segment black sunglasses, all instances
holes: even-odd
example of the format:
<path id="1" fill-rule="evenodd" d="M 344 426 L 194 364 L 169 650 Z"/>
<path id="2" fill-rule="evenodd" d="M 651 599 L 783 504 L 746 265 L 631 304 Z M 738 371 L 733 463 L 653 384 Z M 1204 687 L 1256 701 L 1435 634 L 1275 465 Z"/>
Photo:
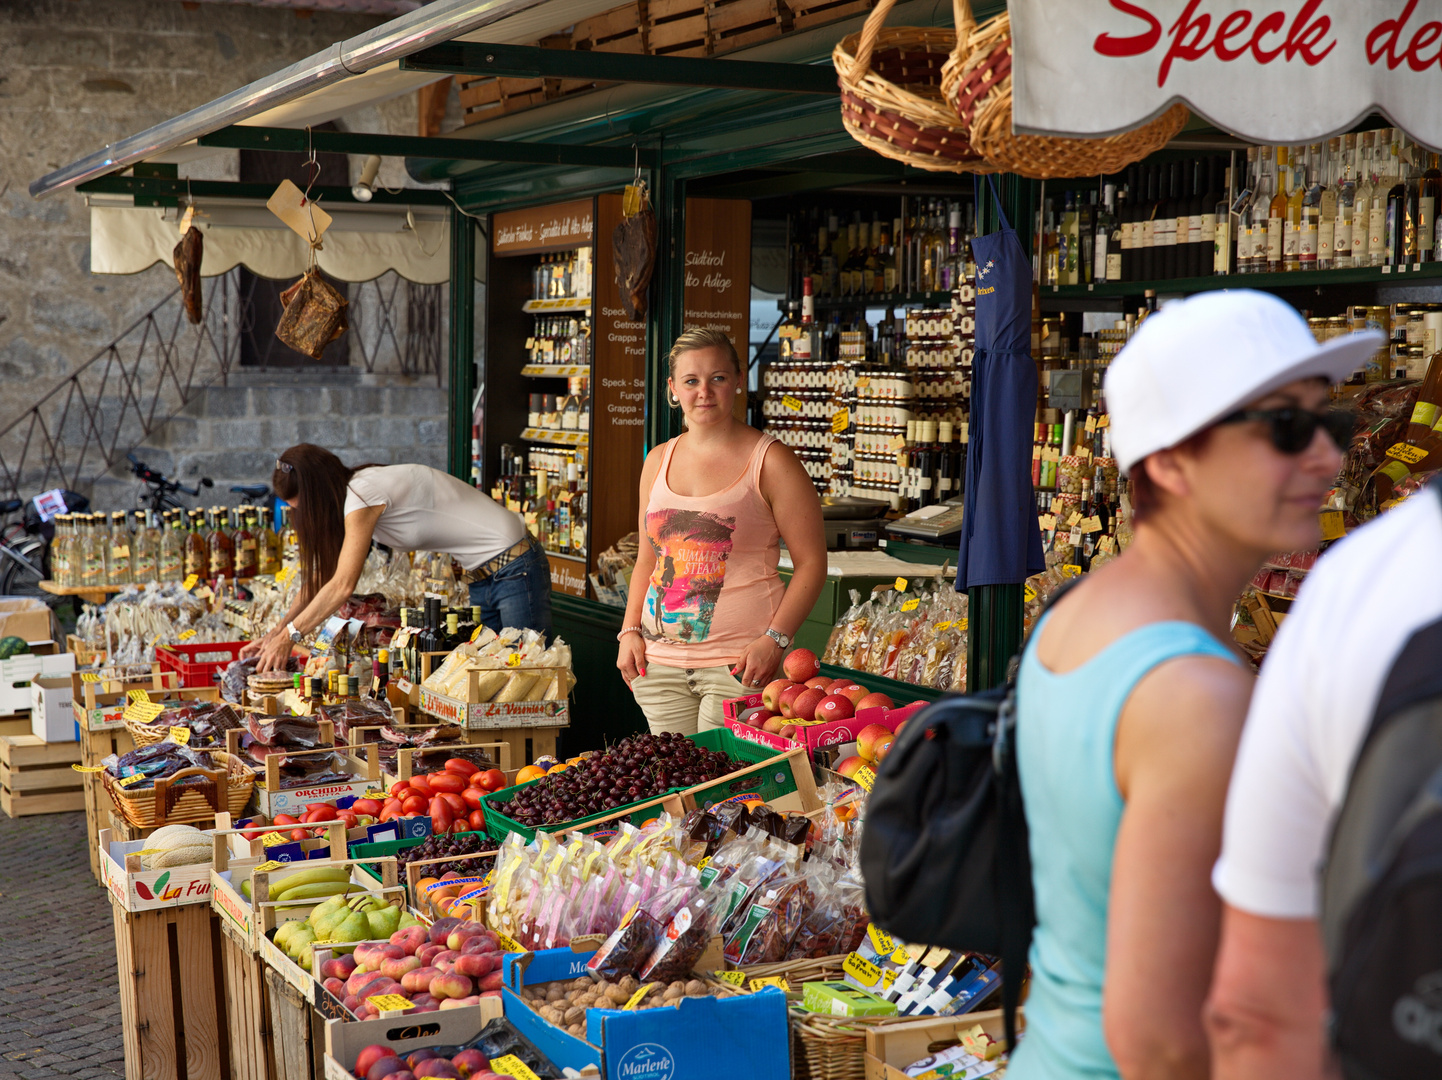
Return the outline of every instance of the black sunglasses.
<path id="1" fill-rule="evenodd" d="M 1300 454 L 1309 447 L 1318 428 L 1324 429 L 1340 450 L 1348 449 L 1355 425 L 1355 414 L 1348 410 L 1332 409 L 1316 412 L 1294 407 L 1283 407 L 1269 410 L 1240 410 L 1222 418 L 1218 424 L 1264 421 L 1270 424 L 1270 438 L 1273 445 L 1280 452 L 1291 455 Z"/>

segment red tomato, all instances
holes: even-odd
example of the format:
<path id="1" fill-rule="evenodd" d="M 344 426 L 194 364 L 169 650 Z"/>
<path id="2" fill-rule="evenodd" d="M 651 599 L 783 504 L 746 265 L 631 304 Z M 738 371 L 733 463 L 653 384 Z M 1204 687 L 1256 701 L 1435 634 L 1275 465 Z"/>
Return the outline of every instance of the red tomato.
<path id="1" fill-rule="evenodd" d="M 294 841 L 299 841 L 308 838 L 310 834 L 309 830 L 301 828 L 297 828 L 290 832 L 290 838 Z"/>
<path id="2" fill-rule="evenodd" d="M 417 794 L 413 794 L 405 799 L 401 805 L 401 813 L 405 816 L 411 816 L 425 813 L 428 804 L 425 798 Z"/>
<path id="3" fill-rule="evenodd" d="M 445 770 L 454 773 L 463 777 L 468 777 L 478 771 L 478 766 L 471 762 L 464 759 L 454 758 L 446 760 Z"/>
<path id="4" fill-rule="evenodd" d="M 414 793 L 412 789 L 406 781 L 399 781 L 388 790 L 391 797 L 403 799 Z"/>
<path id="5" fill-rule="evenodd" d="M 485 825 L 484 810 L 476 809 L 470 812 L 468 820 L 472 831 L 485 831 Z"/>
<path id="6" fill-rule="evenodd" d="M 362 798 L 354 800 L 349 809 L 357 815 L 367 815 L 374 816 L 378 814 L 382 808 L 382 801 L 368 798 Z"/>
<path id="7" fill-rule="evenodd" d="M 448 792 L 440 792 L 434 797 L 444 799 L 447 804 L 450 808 L 453 816 L 464 816 L 468 811 L 468 806 L 459 794 Z"/>
<path id="8" fill-rule="evenodd" d="M 388 804 L 382 810 L 378 819 L 382 823 L 392 820 L 397 817 L 401 816 L 401 810 L 399 804 L 393 802 Z"/>
<path id="9" fill-rule="evenodd" d="M 352 829 L 358 827 L 358 815 L 350 809 L 343 809 L 338 811 L 337 815 L 337 819 L 344 823 L 347 829 Z"/>
<path id="10" fill-rule="evenodd" d="M 435 793 L 445 792 L 459 793 L 466 785 L 466 780 L 452 772 L 442 771 L 430 774 L 425 778 Z"/>
<path id="11" fill-rule="evenodd" d="M 338 812 L 334 805 L 326 804 L 316 804 L 314 809 L 307 811 L 307 815 L 302 817 L 302 821 L 329 821 L 336 820 Z"/>
<path id="12" fill-rule="evenodd" d="M 450 806 L 443 798 L 437 796 L 432 798 L 429 807 L 429 815 L 432 821 L 432 832 L 436 834 L 446 833 L 450 828 L 453 817 Z"/>
<path id="13" fill-rule="evenodd" d="M 299 819 L 294 816 L 282 813 L 274 816 L 273 824 L 278 825 L 292 825 L 299 824 Z"/>
<path id="14" fill-rule="evenodd" d="M 469 831 L 470 827 L 468 820 L 463 817 L 452 822 L 448 830 L 452 834 L 457 834 Z"/>
<path id="15" fill-rule="evenodd" d="M 411 777 L 408 782 L 414 793 L 429 798 L 435 794 L 425 776 L 418 775 Z"/>
<path id="16" fill-rule="evenodd" d="M 475 787 L 468 787 L 460 794 L 464 801 L 472 810 L 481 810 L 481 798 L 487 793 L 483 790 Z"/>
<path id="17" fill-rule="evenodd" d="M 321 801 L 323 802 L 315 802 L 306 804 L 306 811 L 315 811 L 329 806 L 331 804 Z"/>
<path id="18" fill-rule="evenodd" d="M 490 769 L 479 773 L 473 783 L 479 782 L 480 786 L 484 787 L 487 792 L 492 792 L 500 790 L 508 786 L 505 775 L 500 769 Z"/>

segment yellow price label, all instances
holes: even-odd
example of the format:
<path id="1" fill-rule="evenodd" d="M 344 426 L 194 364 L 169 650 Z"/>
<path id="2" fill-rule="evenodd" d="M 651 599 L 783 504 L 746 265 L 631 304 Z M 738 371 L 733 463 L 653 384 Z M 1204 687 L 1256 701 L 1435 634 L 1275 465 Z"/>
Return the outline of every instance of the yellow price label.
<path id="1" fill-rule="evenodd" d="M 650 991 L 661 985 L 659 982 L 652 982 L 641 985 L 623 1007 L 623 1011 L 634 1011 Z"/>
<path id="2" fill-rule="evenodd" d="M 896 452 L 905 448 L 906 443 L 905 436 L 898 434 L 892 437 L 888 442 L 888 449 L 892 452 Z"/>
<path id="3" fill-rule="evenodd" d="M 1078 577 L 1082 572 L 1082 568 L 1074 564 L 1065 564 L 1060 567 L 1061 573 L 1065 576 L 1071 578 Z"/>
<path id="4" fill-rule="evenodd" d="M 493 931 L 499 943 L 504 951 L 508 953 L 519 953 L 527 951 L 523 947 L 512 938 L 503 932 L 497 931 Z"/>
<path id="5" fill-rule="evenodd" d="M 1346 532 L 1344 516 L 1342 510 L 1330 509 L 1321 511 L 1319 515 L 1319 521 L 1323 540 L 1334 540 L 1345 536 Z"/>
<path id="6" fill-rule="evenodd" d="M 801 412 L 804 407 L 803 402 L 799 399 L 792 395 L 784 395 L 782 399 L 783 405 L 789 410 L 795 412 Z"/>
<path id="7" fill-rule="evenodd" d="M 199 582 L 199 576 L 196 574 L 190 574 L 185 579 L 183 583 L 183 589 L 188 592 L 194 589 L 195 585 Z"/>
<path id="8" fill-rule="evenodd" d="M 192 733 L 190 728 L 185 726 L 170 725 L 168 736 L 169 740 L 179 745 L 184 745 L 188 744 Z"/>
<path id="9" fill-rule="evenodd" d="M 939 633 L 945 632 L 951 629 L 954 624 L 954 620 L 948 620 L 936 624 L 934 628 L 934 632 Z"/>
<path id="10" fill-rule="evenodd" d="M 182 642 L 186 641 L 197 636 L 197 631 L 192 628 L 181 632 L 178 636 L 178 640 Z"/>
<path id="11" fill-rule="evenodd" d="M 127 692 L 128 700 L 134 703 L 149 704 L 150 700 L 147 691 L 138 689 L 132 689 Z"/>
<path id="12" fill-rule="evenodd" d="M 384 799 L 388 797 L 387 792 L 377 789 L 367 789 L 364 795 L 365 798 L 372 799 Z"/>
<path id="13" fill-rule="evenodd" d="M 1098 417 L 1096 426 L 1099 428 L 1106 428 L 1110 426 L 1109 414 L 1103 414 Z"/>
<path id="14" fill-rule="evenodd" d="M 269 832 L 262 835 L 261 841 L 264 848 L 268 848 L 285 844 L 290 842 L 288 834 L 284 832 Z"/>
<path id="15" fill-rule="evenodd" d="M 1023 592 L 1024 602 L 1030 603 L 1035 601 L 1038 595 L 1034 587 L 1030 585 L 1026 585 Z"/>
<path id="16" fill-rule="evenodd" d="M 842 966 L 843 972 L 851 976 L 864 986 L 868 987 L 877 985 L 881 978 L 881 968 L 854 952 L 848 955 Z"/>
<path id="17" fill-rule="evenodd" d="M 521 666 L 522 662 L 521 654 L 517 653 L 512 653 L 507 657 L 506 666 L 510 668 L 516 668 Z"/>
<path id="18" fill-rule="evenodd" d="M 415 1007 L 411 1000 L 399 994 L 373 995 L 368 1001 L 378 1012 L 399 1011 L 407 1010 Z"/>
<path id="19" fill-rule="evenodd" d="M 902 612 L 908 612 L 917 608 L 920 603 L 920 598 L 914 597 L 902 603 L 901 608 Z"/>
<path id="20" fill-rule="evenodd" d="M 137 773 L 129 776 L 118 779 L 117 784 L 122 787 L 129 787 L 139 783 L 145 779 L 142 774 Z"/>
<path id="21" fill-rule="evenodd" d="M 164 707 L 160 702 L 134 702 L 126 708 L 122 715 L 124 720 L 133 723 L 149 723 L 153 721 L 164 711 Z"/>
<path id="22" fill-rule="evenodd" d="M 1415 464 L 1421 461 L 1427 456 L 1427 452 L 1419 447 L 1404 443 L 1396 443 L 1385 452 L 1387 457 L 1396 459 L 1409 464 Z"/>
<path id="23" fill-rule="evenodd" d="M 716 971 L 712 973 L 716 979 L 738 988 L 744 988 L 746 984 L 746 976 L 744 972 L 740 971 Z"/>
<path id="24" fill-rule="evenodd" d="M 485 630 L 486 628 L 483 624 L 477 626 L 474 630 L 469 641 L 473 642 L 477 641 Z"/>
<path id="25" fill-rule="evenodd" d="M 1082 519 L 1080 524 L 1084 533 L 1088 534 L 1102 531 L 1102 525 L 1098 515 L 1093 515 Z"/>
<path id="26" fill-rule="evenodd" d="M 77 764 L 72 764 L 71 768 L 75 771 L 82 773 L 97 773 L 105 771 L 102 766 L 88 766 Z"/>
<path id="27" fill-rule="evenodd" d="M 904 592 L 908 586 L 908 579 L 901 577 L 896 577 L 894 584 L 894 589 L 898 592 Z"/>
<path id="28" fill-rule="evenodd" d="M 1085 422 L 1085 431 L 1089 433 L 1093 432 L 1096 428 L 1096 418 L 1092 415 L 1088 415 Z"/>
<path id="29" fill-rule="evenodd" d="M 859 376 L 855 382 L 855 386 L 859 389 L 869 388 L 871 384 L 871 380 L 869 376 Z"/>
<path id="30" fill-rule="evenodd" d="M 749 979 L 749 988 L 753 993 L 769 986 L 774 986 L 788 993 L 791 989 L 786 979 L 782 976 L 769 976 Z"/>
<path id="31" fill-rule="evenodd" d="M 872 923 L 868 926 L 867 935 L 878 955 L 886 955 L 895 952 L 897 948 L 897 943 L 889 934 Z"/>
<path id="32" fill-rule="evenodd" d="M 505 1055 L 501 1057 L 491 1059 L 488 1067 L 492 1072 L 522 1080 L 540 1080 L 537 1074 L 515 1055 Z"/>
<path id="33" fill-rule="evenodd" d="M 252 873 L 265 872 L 269 872 L 286 866 L 290 864 L 279 861 L 271 860 L 259 864 L 252 869 Z"/>
<path id="34" fill-rule="evenodd" d="M 964 617 L 957 621 L 961 632 L 967 632 L 969 628 L 969 618 Z"/>
<path id="35" fill-rule="evenodd" d="M 869 793 L 873 788 L 876 777 L 875 773 L 871 766 L 867 765 L 858 769 L 852 778 L 858 785 Z"/>
<path id="36" fill-rule="evenodd" d="M 850 424 L 850 417 L 848 409 L 843 408 L 832 415 L 832 430 L 834 434 L 841 434 L 845 432 Z"/>

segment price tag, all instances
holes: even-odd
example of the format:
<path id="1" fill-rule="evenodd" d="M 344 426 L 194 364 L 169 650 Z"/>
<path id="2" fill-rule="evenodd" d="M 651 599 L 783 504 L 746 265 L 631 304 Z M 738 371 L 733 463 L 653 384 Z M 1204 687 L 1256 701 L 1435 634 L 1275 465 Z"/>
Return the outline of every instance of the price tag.
<path id="1" fill-rule="evenodd" d="M 868 388 L 871 384 L 871 380 L 869 376 L 863 376 L 858 377 L 856 380 L 855 385 L 858 389 L 863 389 Z"/>
<path id="2" fill-rule="evenodd" d="M 963 618 L 958 621 L 958 625 L 961 632 L 967 632 L 969 628 L 969 618 Z"/>
<path id="3" fill-rule="evenodd" d="M 197 636 L 197 631 L 192 628 L 181 632 L 178 636 L 178 640 L 182 642 L 187 641 Z"/>
<path id="4" fill-rule="evenodd" d="M 125 787 L 129 787 L 139 783 L 144 779 L 143 774 L 136 773 L 136 774 L 121 778 L 117 782 L 118 786 Z"/>
<path id="5" fill-rule="evenodd" d="M 505 1055 L 501 1057 L 491 1059 L 488 1067 L 492 1072 L 522 1080 L 540 1080 L 536 1073 L 515 1055 Z"/>
<path id="6" fill-rule="evenodd" d="M 881 980 L 881 968 L 854 952 L 848 955 L 842 966 L 844 973 L 850 976 L 865 987 L 876 986 Z"/>
<path id="7" fill-rule="evenodd" d="M 91 671 L 81 672 L 80 677 L 82 683 L 98 683 L 102 680 L 99 673 Z"/>
<path id="8" fill-rule="evenodd" d="M 190 574 L 185 579 L 183 583 L 183 589 L 188 592 L 194 589 L 199 580 L 199 576 L 195 574 Z"/>
<path id="9" fill-rule="evenodd" d="M 770 986 L 775 986 L 788 993 L 791 989 L 786 979 L 782 976 L 770 976 L 750 979 L 749 984 L 749 990 L 755 992 Z"/>
<path id="10" fill-rule="evenodd" d="M 1093 432 L 1096 428 L 1096 418 L 1092 415 L 1088 415 L 1084 426 L 1087 433 Z"/>
<path id="11" fill-rule="evenodd" d="M 1078 511 L 1073 511 L 1066 520 L 1066 527 L 1071 528 L 1079 524 L 1082 520 L 1082 514 Z"/>
<path id="12" fill-rule="evenodd" d="M 1064 508 L 1064 501 L 1058 496 L 1054 496 L 1050 506 L 1050 513 L 1057 516 Z"/>
<path id="13" fill-rule="evenodd" d="M 146 690 L 135 689 L 127 691 L 127 697 L 130 702 L 142 704 L 150 704 L 150 699 Z"/>
<path id="14" fill-rule="evenodd" d="M 535 347 L 535 339 L 532 335 L 526 338 L 523 348 L 529 351 Z"/>
<path id="15" fill-rule="evenodd" d="M 371 687 L 371 694 L 374 695 L 379 693 L 380 689 L 380 680 L 378 676 L 373 676 Z"/>
<path id="16" fill-rule="evenodd" d="M 507 657 L 506 664 L 507 668 L 517 668 L 521 666 L 522 662 L 521 654 L 517 653 L 512 653 Z"/>
<path id="17" fill-rule="evenodd" d="M 746 984 L 746 977 L 744 972 L 740 971 L 716 971 L 712 973 L 717 979 L 739 988 L 744 988 Z"/>
<path id="18" fill-rule="evenodd" d="M 1096 426 L 1100 429 L 1109 427 L 1110 423 L 1109 414 L 1103 414 L 1098 417 Z"/>
<path id="19" fill-rule="evenodd" d="M 185 726 L 173 726 L 169 728 L 168 739 L 178 745 L 184 745 L 188 744 L 192 733 L 190 728 Z"/>
<path id="20" fill-rule="evenodd" d="M 276 582 L 281 585 L 290 578 L 294 572 L 294 568 L 290 566 L 283 566 L 275 575 Z"/>
<path id="21" fill-rule="evenodd" d="M 904 592 L 908 586 L 908 579 L 902 577 L 895 578 L 894 587 L 897 592 Z"/>
<path id="22" fill-rule="evenodd" d="M 496 937 L 503 950 L 508 953 L 519 953 L 527 951 L 513 939 L 504 933 L 499 931 L 494 931 Z"/>
<path id="23" fill-rule="evenodd" d="M 934 628 L 934 632 L 941 633 L 948 631 L 953 627 L 955 621 L 949 620 L 938 623 Z"/>
<path id="24" fill-rule="evenodd" d="M 843 408 L 832 415 L 832 430 L 834 434 L 841 434 L 845 432 L 850 424 L 850 418 L 848 409 Z"/>
<path id="25" fill-rule="evenodd" d="M 368 999 L 369 1003 L 379 1012 L 400 1011 L 407 1010 L 415 1007 L 411 1000 L 399 994 L 387 994 L 383 995 L 375 995 Z"/>
<path id="26" fill-rule="evenodd" d="M 145 701 L 132 703 L 123 712 L 123 719 L 129 722 L 145 724 L 152 722 L 164 711 L 164 707 L 161 703 Z"/>
<path id="27" fill-rule="evenodd" d="M 1072 578 L 1079 577 L 1082 572 L 1081 566 L 1072 564 L 1065 564 L 1060 567 L 1062 574 L 1067 577 Z"/>
<path id="28" fill-rule="evenodd" d="M 1026 585 L 1023 592 L 1024 602 L 1028 603 L 1033 602 L 1037 599 L 1037 594 L 1035 588 L 1030 585 Z"/>
<path id="29" fill-rule="evenodd" d="M 252 873 L 269 872 L 287 866 L 287 863 L 272 860 L 260 863 L 252 869 Z"/>
<path id="30" fill-rule="evenodd" d="M 870 792 L 873 788 L 876 777 L 875 773 L 870 765 L 860 767 L 852 778 L 856 783 L 866 791 Z"/>
<path id="31" fill-rule="evenodd" d="M 388 793 L 382 790 L 374 789 L 367 789 L 364 795 L 365 798 L 374 799 L 384 799 L 388 797 Z"/>
<path id="32" fill-rule="evenodd" d="M 262 835 L 261 841 L 264 848 L 268 848 L 285 844 L 290 842 L 288 834 L 284 832 L 269 832 Z"/>
<path id="33" fill-rule="evenodd" d="M 1102 531 L 1102 525 L 1097 515 L 1093 515 L 1082 520 L 1080 524 L 1083 532 L 1089 534 Z"/>
<path id="34" fill-rule="evenodd" d="M 905 449 L 905 439 L 903 435 L 899 434 L 893 436 L 888 442 L 888 449 L 892 452 L 896 452 Z"/>
<path id="35" fill-rule="evenodd" d="M 124 558 L 128 558 L 130 554 L 128 545 L 117 545 L 112 547 L 112 557 L 117 559 Z"/>
<path id="36" fill-rule="evenodd" d="M 1409 464 L 1415 464 L 1421 461 L 1427 456 L 1427 452 L 1419 447 L 1404 443 L 1396 443 L 1385 452 L 1387 457 L 1396 459 Z"/>
<path id="37" fill-rule="evenodd" d="M 886 955 L 896 951 L 897 945 L 893 938 L 886 932 L 882 930 L 873 923 L 868 927 L 867 934 L 878 955 Z"/>
<path id="38" fill-rule="evenodd" d="M 1320 511 L 1319 518 L 1322 540 L 1336 540 L 1346 535 L 1343 511 L 1334 509 Z"/>
<path id="39" fill-rule="evenodd" d="M 651 990 L 662 984 L 656 982 L 652 982 L 641 985 L 623 1007 L 623 1011 L 634 1011 Z"/>
<path id="40" fill-rule="evenodd" d="M 1055 530 L 1057 523 L 1056 515 L 1048 514 L 1038 516 L 1038 524 L 1041 529 L 1045 531 L 1051 531 Z"/>
<path id="41" fill-rule="evenodd" d="M 782 404 L 789 410 L 795 412 L 801 412 L 804 407 L 803 402 L 799 399 L 792 395 L 784 395 L 782 399 Z"/>
<path id="42" fill-rule="evenodd" d="M 99 766 L 86 766 L 78 764 L 72 764 L 71 768 L 75 771 L 82 773 L 95 773 L 104 772 L 103 767 Z"/>
<path id="43" fill-rule="evenodd" d="M 901 604 L 901 610 L 904 612 L 912 611 L 918 607 L 920 603 L 920 598 L 914 597 Z"/>
<path id="44" fill-rule="evenodd" d="M 473 643 L 479 639 L 486 629 L 485 625 L 480 623 L 475 629 L 470 639 Z"/>
<path id="45" fill-rule="evenodd" d="M 400 692 L 404 694 L 408 694 L 413 690 L 413 686 L 406 678 L 396 678 L 395 685 Z"/>

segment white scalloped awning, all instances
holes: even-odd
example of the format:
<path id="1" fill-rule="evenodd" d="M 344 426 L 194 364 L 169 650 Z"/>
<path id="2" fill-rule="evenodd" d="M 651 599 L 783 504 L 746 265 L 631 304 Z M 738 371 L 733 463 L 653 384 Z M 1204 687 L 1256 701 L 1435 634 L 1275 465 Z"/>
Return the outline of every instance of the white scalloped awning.
<path id="1" fill-rule="evenodd" d="M 368 281 L 390 270 L 415 283 L 436 284 L 449 280 L 449 231 L 444 208 L 426 207 L 412 210 L 410 225 L 405 207 L 387 207 L 364 211 L 337 210 L 316 259 L 320 268 L 335 279 L 353 282 Z M 194 220 L 205 236 L 201 274 L 206 277 L 222 275 L 240 264 L 262 277 L 281 279 L 297 278 L 308 266 L 307 242 L 276 220 L 265 207 L 228 200 L 221 202 L 196 200 L 204 215 Z M 175 210 L 108 205 L 93 196 L 91 207 L 91 272 L 98 274 L 135 274 L 159 263 L 169 266 L 179 236 Z"/>

